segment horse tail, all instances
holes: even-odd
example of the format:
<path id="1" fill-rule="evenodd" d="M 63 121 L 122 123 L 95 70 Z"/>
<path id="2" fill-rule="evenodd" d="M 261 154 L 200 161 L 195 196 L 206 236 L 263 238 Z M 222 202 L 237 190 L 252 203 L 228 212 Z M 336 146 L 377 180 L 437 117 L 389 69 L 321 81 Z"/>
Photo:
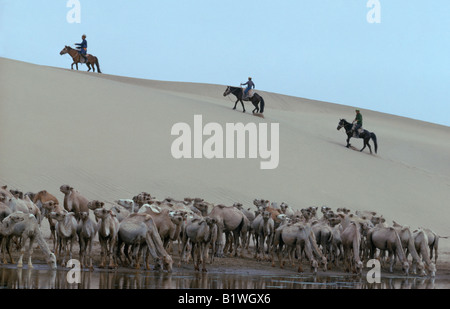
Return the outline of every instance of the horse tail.
<path id="1" fill-rule="evenodd" d="M 371 133 L 371 137 L 374 143 L 375 147 L 375 153 L 377 153 L 378 146 L 377 143 L 377 138 L 375 134 L 376 133 Z"/>
<path id="2" fill-rule="evenodd" d="M 264 108 L 265 104 L 264 99 L 260 96 L 261 99 L 260 104 L 260 113 L 262 114 L 264 112 Z"/>
<path id="3" fill-rule="evenodd" d="M 95 57 L 95 65 L 96 63 L 98 73 L 102 73 L 100 69 L 99 62 L 97 57 Z"/>

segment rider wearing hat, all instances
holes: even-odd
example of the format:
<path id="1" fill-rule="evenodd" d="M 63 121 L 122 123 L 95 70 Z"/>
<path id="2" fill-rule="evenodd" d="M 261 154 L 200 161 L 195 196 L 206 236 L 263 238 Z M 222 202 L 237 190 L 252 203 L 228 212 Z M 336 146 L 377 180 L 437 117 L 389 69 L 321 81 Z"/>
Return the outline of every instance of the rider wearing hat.
<path id="1" fill-rule="evenodd" d="M 249 77 L 247 82 L 245 83 L 241 83 L 241 86 L 243 86 L 247 85 L 247 87 L 244 91 L 244 98 L 246 98 L 250 89 L 255 88 L 255 84 L 253 82 L 251 77 Z"/>
<path id="2" fill-rule="evenodd" d="M 79 49 L 80 55 L 84 58 L 86 63 L 88 62 L 87 56 L 87 45 L 86 36 L 87 35 L 83 34 L 82 39 L 82 43 L 75 43 L 75 45 L 77 45 Z"/>
<path id="3" fill-rule="evenodd" d="M 356 112 L 356 116 L 353 122 L 353 126 L 352 130 L 353 132 L 357 132 L 362 126 L 363 122 L 363 119 L 362 114 L 361 114 L 359 109 L 356 109 L 355 112 Z"/>

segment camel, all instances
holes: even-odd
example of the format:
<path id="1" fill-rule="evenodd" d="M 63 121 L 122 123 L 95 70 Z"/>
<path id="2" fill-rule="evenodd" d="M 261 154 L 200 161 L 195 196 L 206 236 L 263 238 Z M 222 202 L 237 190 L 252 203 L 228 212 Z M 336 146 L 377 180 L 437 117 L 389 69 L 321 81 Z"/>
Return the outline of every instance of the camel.
<path id="1" fill-rule="evenodd" d="M 167 250 L 170 241 L 179 241 L 183 223 L 184 221 L 184 216 L 176 211 L 172 211 L 168 209 L 162 209 L 157 206 L 145 204 L 139 209 L 138 213 L 145 213 L 151 215 L 153 219 L 164 245 L 164 248 Z"/>
<path id="2" fill-rule="evenodd" d="M 317 221 L 313 223 L 312 224 L 312 230 L 315 236 L 318 245 L 322 246 L 322 251 L 325 256 L 331 251 L 332 237 L 332 229 L 328 224 L 328 220 L 324 220 L 322 221 Z"/>
<path id="3" fill-rule="evenodd" d="M 12 211 L 9 206 L 4 203 L 6 199 L 6 197 L 2 195 L 0 195 L 0 222 L 4 220 L 3 219 L 10 215 L 12 212 Z"/>
<path id="4" fill-rule="evenodd" d="M 200 264 L 202 264 L 202 272 L 207 272 L 206 265 L 207 256 L 207 252 L 216 232 L 215 226 L 217 222 L 216 218 L 204 217 L 202 218 L 195 218 L 187 222 L 184 230 L 183 237 L 183 247 L 182 252 L 185 252 L 188 240 L 192 243 L 191 251 L 191 255 L 193 260 L 195 270 L 198 271 L 200 270 Z"/>
<path id="5" fill-rule="evenodd" d="M 341 225 L 342 224 L 338 223 L 336 224 L 332 224 L 332 238 L 330 249 L 330 261 L 334 263 L 335 266 L 338 266 L 339 262 L 340 255 L 342 255 L 344 251 L 342 243 L 341 234 L 343 230 Z M 335 221 L 330 221 L 333 222 Z"/>
<path id="6" fill-rule="evenodd" d="M 347 228 L 340 233 L 341 240 L 343 249 L 344 261 L 345 268 L 348 273 L 351 269 L 359 275 L 361 274 L 363 267 L 359 254 L 360 254 L 360 246 L 361 236 L 359 232 L 359 228 L 357 223 L 351 222 L 347 227 Z"/>
<path id="7" fill-rule="evenodd" d="M 402 264 L 402 268 L 407 276 L 409 272 L 409 264 L 406 258 L 401 242 L 400 238 L 396 230 L 392 227 L 386 228 L 378 227 L 370 229 L 368 235 L 367 234 L 368 247 L 370 251 L 370 256 L 373 260 L 376 248 L 383 250 L 387 250 L 389 255 L 391 256 L 391 261 L 389 270 L 392 274 L 393 268 L 395 261 L 395 257 L 398 256 Z"/>
<path id="8" fill-rule="evenodd" d="M 132 246 L 134 263 L 136 268 L 140 268 L 139 261 L 139 257 L 140 255 L 137 250 L 141 251 L 145 246 L 156 263 L 156 269 L 160 268 L 162 262 L 162 267 L 169 272 L 171 272 L 173 262 L 171 257 L 164 248 L 155 224 L 151 216 L 144 213 L 136 213 L 131 215 L 122 221 L 119 226 L 117 249 L 117 258 L 121 261 L 120 253 L 121 247 L 124 244 Z M 146 265 L 146 269 L 150 268 L 147 261 Z"/>
<path id="9" fill-rule="evenodd" d="M 110 207 L 109 209 L 114 212 L 115 215 L 119 222 L 120 222 L 124 219 L 129 216 L 131 212 L 125 207 L 118 204 Z M 94 210 L 98 208 L 103 208 L 105 205 L 105 203 L 97 200 L 93 200 L 88 203 L 87 206 L 90 210 Z"/>
<path id="10" fill-rule="evenodd" d="M 119 229 L 119 222 L 115 215 L 111 210 L 107 210 L 104 208 L 95 209 L 94 214 L 96 218 L 101 219 L 99 223 L 98 236 L 101 247 L 101 262 L 99 266 L 100 268 L 104 268 L 109 259 L 109 268 L 116 268 L 117 266 L 116 255 L 112 254 L 117 241 L 117 236 Z"/>
<path id="11" fill-rule="evenodd" d="M 131 213 L 135 213 L 138 209 L 138 207 L 136 207 L 135 202 L 131 199 L 120 199 L 115 201 L 113 201 L 117 204 L 125 208 Z"/>
<path id="12" fill-rule="evenodd" d="M 14 197 L 8 189 L 7 191 L 7 186 L 5 185 L 0 187 L 0 196 L 2 196 L 2 195 L 7 198 L 9 198 Z"/>
<path id="13" fill-rule="evenodd" d="M 77 238 L 77 222 L 75 218 L 75 214 L 73 212 L 62 211 L 58 212 L 51 212 L 50 215 L 51 218 L 57 221 L 55 228 L 56 228 L 57 242 L 59 246 L 57 247 L 58 257 L 62 257 L 61 265 L 64 267 L 66 266 L 66 259 L 69 254 L 69 260 L 72 259 L 73 245 Z"/>
<path id="14" fill-rule="evenodd" d="M 96 236 L 98 229 L 97 223 L 92 220 L 89 216 L 89 212 L 80 212 L 81 219 L 79 223 L 78 222 L 77 232 L 79 240 L 80 250 L 80 265 L 82 269 L 87 263 L 87 257 L 89 260 L 89 269 L 93 271 L 92 254 L 92 248 L 94 237 Z"/>
<path id="15" fill-rule="evenodd" d="M 416 249 L 414 241 L 414 237 L 409 227 L 410 226 L 403 226 L 394 221 L 393 222 L 393 226 L 396 230 L 399 235 L 404 251 L 407 252 L 406 257 L 408 257 L 408 254 L 411 254 L 413 260 L 412 267 L 412 274 L 416 274 L 418 268 L 421 276 L 425 276 L 426 274 L 425 270 L 425 266 L 420 257 Z"/>
<path id="16" fill-rule="evenodd" d="M 212 210 L 208 216 L 216 219 L 218 228 L 218 241 L 217 256 L 222 257 L 224 254 L 224 249 L 225 247 L 223 239 L 223 233 L 225 233 L 226 239 L 231 232 L 234 240 L 234 246 L 232 255 L 238 256 L 238 252 L 239 238 L 241 233 L 245 235 L 248 231 L 249 221 L 245 215 L 241 211 L 236 208 L 232 206 L 216 205 Z M 242 248 L 246 247 L 245 246 L 245 238 L 243 241 Z"/>
<path id="17" fill-rule="evenodd" d="M 311 227 L 307 224 L 300 223 L 296 223 L 291 225 L 286 225 L 282 228 L 281 233 L 281 237 L 278 241 L 282 241 L 279 243 L 275 243 L 275 245 L 281 245 L 278 251 L 278 257 L 280 264 L 280 268 L 284 268 L 284 260 L 281 255 L 282 253 L 282 245 L 287 245 L 287 254 L 291 260 L 293 255 L 297 250 L 298 260 L 298 272 L 303 272 L 301 257 L 302 253 L 300 252 L 304 251 L 311 264 L 311 268 L 315 275 L 317 272 L 318 267 L 318 263 L 314 256 L 313 247 L 315 244 L 315 238 L 312 242 L 310 237 L 315 237 L 311 230 Z"/>
<path id="18" fill-rule="evenodd" d="M 28 262 L 28 267 L 33 268 L 32 262 L 33 244 L 35 239 L 45 256 L 47 262 L 52 269 L 56 269 L 56 257 L 50 250 L 42 235 L 36 218 L 31 214 L 20 212 L 14 212 L 3 220 L 3 221 L 0 225 L 0 233 L 6 236 L 16 236 L 21 238 L 21 246 L 20 257 L 17 265 L 18 269 L 23 267 L 23 257 L 25 250 L 25 244 L 27 240 L 29 240 L 28 253 L 29 257 Z"/>
<path id="19" fill-rule="evenodd" d="M 427 235 L 423 229 L 419 228 L 418 230 L 413 231 L 413 235 L 415 248 L 417 252 L 422 258 L 425 263 L 425 265 L 426 269 L 430 272 L 430 276 L 435 277 L 436 272 L 436 268 L 435 263 L 433 263 L 428 252 L 428 239 Z M 408 256 L 409 251 L 405 254 Z"/>
<path id="20" fill-rule="evenodd" d="M 434 258 L 433 257 L 433 252 L 434 250 L 435 260 L 435 264 L 437 264 L 438 254 L 438 247 L 439 239 L 442 238 L 446 239 L 450 238 L 448 236 L 446 237 L 440 236 L 429 228 L 422 228 L 425 233 L 426 233 L 428 240 L 428 244 L 430 252 L 430 259 Z"/>
<path id="21" fill-rule="evenodd" d="M 44 204 L 51 201 L 56 205 L 59 205 L 59 201 L 56 197 L 45 190 L 42 190 L 35 194 L 32 200 L 41 211 L 41 214 L 48 220 L 50 227 L 51 236 L 55 242 L 56 240 L 56 235 L 55 228 L 56 222 L 52 219 L 51 219 L 49 215 L 51 211 L 55 211 L 44 207 Z"/>
<path id="22" fill-rule="evenodd" d="M 253 223 L 252 229 L 254 229 L 255 237 L 257 241 L 255 247 L 255 258 L 260 259 L 258 255 L 259 253 L 263 255 L 261 259 L 262 260 L 266 259 L 265 252 L 266 252 L 264 247 L 266 242 L 268 252 L 271 249 L 274 235 L 274 222 L 272 218 L 272 214 L 265 210 L 262 214 L 258 215 L 255 219 Z"/>
<path id="23" fill-rule="evenodd" d="M 290 218 L 294 215 L 294 211 L 293 210 L 289 205 L 284 202 L 283 201 L 280 205 L 280 209 L 281 213 L 282 213 L 289 217 Z"/>
<path id="24" fill-rule="evenodd" d="M 72 187 L 68 185 L 61 185 L 60 190 L 64 195 L 64 209 L 70 212 L 74 212 L 76 220 L 79 221 L 81 212 L 89 212 L 89 207 L 88 209 L 87 205 L 90 201 L 79 192 Z"/>
<path id="25" fill-rule="evenodd" d="M 57 243 L 56 230 L 56 220 L 52 219 L 50 215 L 51 211 L 56 213 L 65 211 L 59 204 L 53 200 L 50 200 L 45 202 L 42 205 L 42 209 L 44 213 L 45 213 L 49 223 L 50 229 L 50 238 L 53 239 L 53 251 L 56 252 Z"/>

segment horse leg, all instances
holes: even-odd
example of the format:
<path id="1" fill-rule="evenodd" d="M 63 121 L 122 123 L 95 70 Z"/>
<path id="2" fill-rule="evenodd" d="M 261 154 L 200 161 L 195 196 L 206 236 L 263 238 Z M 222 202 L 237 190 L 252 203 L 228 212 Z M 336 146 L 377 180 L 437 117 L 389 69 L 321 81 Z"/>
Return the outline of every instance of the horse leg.
<path id="1" fill-rule="evenodd" d="M 233 109 L 234 110 L 236 110 L 237 104 L 239 102 L 239 98 L 235 103 L 235 105 Z"/>
<path id="2" fill-rule="evenodd" d="M 71 66 L 71 70 L 73 70 L 73 66 L 75 63 L 74 61 Z"/>
<path id="3" fill-rule="evenodd" d="M 86 63 L 86 64 L 88 68 L 88 72 L 87 70 L 88 73 L 91 69 L 91 66 L 89 62 Z"/>
<path id="4" fill-rule="evenodd" d="M 349 136 L 348 134 L 347 142 L 347 146 L 345 147 L 349 148 L 351 145 L 349 142 L 351 138 L 350 134 Z"/>
<path id="5" fill-rule="evenodd" d="M 243 113 L 245 113 L 246 112 L 243 101 L 242 100 L 241 98 L 240 101 L 243 109 Z"/>

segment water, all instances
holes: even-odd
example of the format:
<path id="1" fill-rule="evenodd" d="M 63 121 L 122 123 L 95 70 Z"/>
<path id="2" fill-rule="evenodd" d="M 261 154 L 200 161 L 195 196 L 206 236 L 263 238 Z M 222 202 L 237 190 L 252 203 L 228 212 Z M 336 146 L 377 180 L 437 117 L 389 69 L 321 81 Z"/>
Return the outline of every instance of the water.
<path id="1" fill-rule="evenodd" d="M 80 271 L 80 283 L 69 283 L 67 277 L 69 270 L 65 269 L 51 270 L 45 265 L 35 264 L 33 269 L 19 269 L 14 265 L 0 267 L 0 288 L 7 289 L 442 289 L 450 288 L 449 280 L 417 277 L 382 276 L 382 282 L 378 284 L 368 284 L 364 275 L 359 277 L 351 275 L 334 275 L 322 276 L 302 275 L 296 274 L 279 276 L 246 274 L 213 272 L 203 273 L 182 270 L 171 273 L 151 271 L 137 271 L 129 269 L 110 270 Z"/>

